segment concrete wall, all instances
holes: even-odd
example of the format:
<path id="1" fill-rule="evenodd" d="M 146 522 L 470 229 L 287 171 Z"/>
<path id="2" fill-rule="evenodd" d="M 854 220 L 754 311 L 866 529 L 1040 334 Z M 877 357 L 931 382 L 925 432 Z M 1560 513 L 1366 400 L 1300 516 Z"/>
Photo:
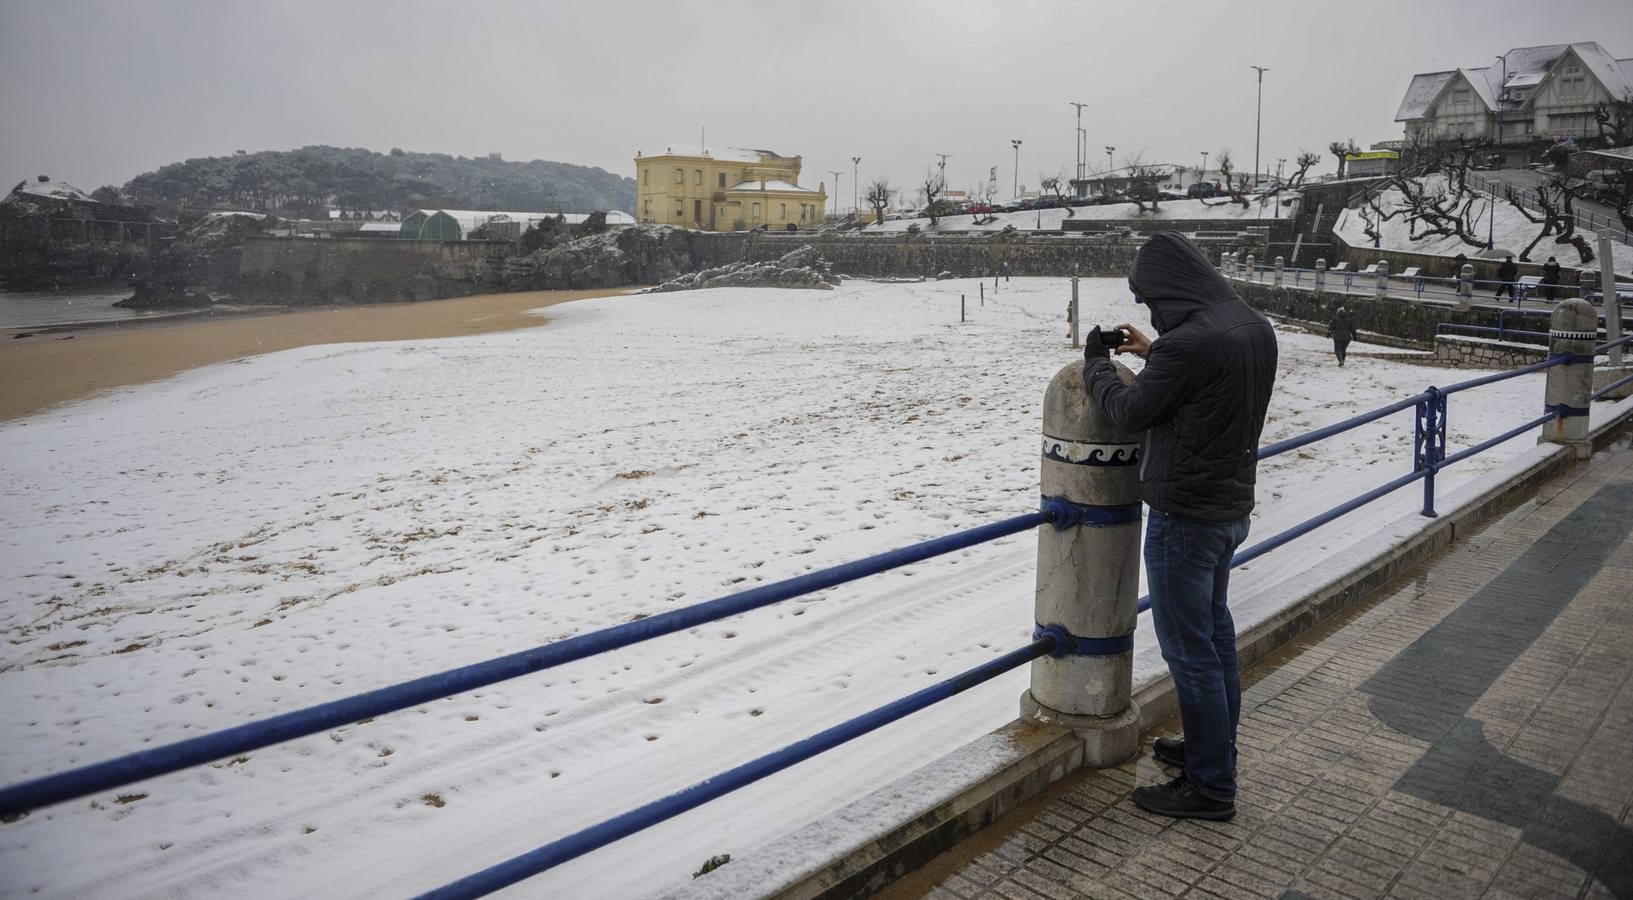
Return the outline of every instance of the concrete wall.
<path id="1" fill-rule="evenodd" d="M 1497 309 L 1478 307 L 1460 313 L 1453 304 L 1433 301 L 1381 300 L 1367 295 L 1332 293 L 1318 295 L 1308 289 L 1278 288 L 1265 283 L 1232 280 L 1232 285 L 1243 299 L 1260 311 L 1296 321 L 1326 325 L 1339 305 L 1344 305 L 1356 329 L 1402 339 L 1424 349 L 1434 347 L 1435 329 L 1441 322 L 1497 327 Z"/>
<path id="2" fill-rule="evenodd" d="M 1494 340 L 1452 335 L 1438 335 L 1435 340 L 1435 362 L 1440 365 L 1456 368 L 1509 369 L 1540 362 L 1548 356 L 1548 349 L 1541 345 L 1527 345 Z"/>
<path id="3" fill-rule="evenodd" d="M 1012 237 L 1001 236 L 849 235 L 824 236 L 760 234 L 756 235 L 705 235 L 698 243 L 714 266 L 738 260 L 760 261 L 777 258 L 801 246 L 811 245 L 842 274 L 864 276 L 934 276 L 945 271 L 963 277 L 995 274 L 1006 260 L 1013 276 L 1069 276 L 1075 271 L 1085 277 L 1123 277 L 1129 272 L 1134 254 L 1143 241 L 1060 236 Z"/>
<path id="4" fill-rule="evenodd" d="M 461 296 L 491 290 L 505 258 L 516 251 L 509 242 L 345 239 L 300 239 L 252 238 L 244 243 L 236 277 L 225 278 L 222 289 L 239 301 L 293 305 L 358 304 Z"/>

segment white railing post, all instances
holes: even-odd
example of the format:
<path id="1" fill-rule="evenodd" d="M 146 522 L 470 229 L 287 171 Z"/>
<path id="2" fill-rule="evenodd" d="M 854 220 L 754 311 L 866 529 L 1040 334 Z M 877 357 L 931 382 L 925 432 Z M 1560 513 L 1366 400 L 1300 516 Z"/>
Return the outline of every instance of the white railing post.
<path id="1" fill-rule="evenodd" d="M 1377 278 L 1376 283 L 1375 292 L 1376 298 L 1383 299 L 1387 297 L 1389 272 L 1389 265 L 1387 260 L 1379 260 L 1376 267 Z"/>

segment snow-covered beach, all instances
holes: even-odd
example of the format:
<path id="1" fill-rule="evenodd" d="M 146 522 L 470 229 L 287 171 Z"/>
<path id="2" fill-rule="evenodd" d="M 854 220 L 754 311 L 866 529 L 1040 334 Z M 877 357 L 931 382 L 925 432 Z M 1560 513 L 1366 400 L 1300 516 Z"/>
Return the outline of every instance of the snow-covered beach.
<path id="1" fill-rule="evenodd" d="M 308 347 L 212 366 L 0 425 L 0 631 L 0 782 L 16 781 L 593 630 L 1036 508 L 1038 408 L 1050 376 L 1067 362 L 1064 279 L 1016 279 L 976 306 L 974 281 L 845 285 L 835 292 L 729 289 L 580 301 L 552 308 L 550 327 L 472 337 Z M 637 806 L 1014 648 L 1032 632 L 1033 540 L 1026 534 L 541 674 L 41 812 L 0 828 L 0 895 L 394 896 L 426 890 Z M 519 895 L 634 896 L 682 883 L 711 855 L 740 852 L 789 831 L 1014 718 L 1024 669 L 729 797 L 531 880 Z M 1411 413 L 1262 464 L 1254 536 L 1262 538 L 1411 468 Z M 1324 338 L 1280 332 L 1282 365 L 1264 440 L 1286 438 L 1451 379 L 1445 372 L 1356 355 L 1340 370 Z M 1244 619 L 1264 615 L 1255 598 L 1416 508 L 1420 494 L 1408 489 L 1242 569 L 1232 596 Z M 1450 448 L 1454 451 L 1537 413 L 1543 375 L 1524 376 L 1452 398 Z M 1115 323 L 1139 316 L 1120 279 L 1084 281 L 1084 321 Z M 1447 491 L 1531 447 L 1529 434 L 1440 474 Z M 1135 680 L 1154 678 L 1162 663 L 1142 622 Z M 971 296 L 968 322 L 959 323 L 959 294 Z"/>

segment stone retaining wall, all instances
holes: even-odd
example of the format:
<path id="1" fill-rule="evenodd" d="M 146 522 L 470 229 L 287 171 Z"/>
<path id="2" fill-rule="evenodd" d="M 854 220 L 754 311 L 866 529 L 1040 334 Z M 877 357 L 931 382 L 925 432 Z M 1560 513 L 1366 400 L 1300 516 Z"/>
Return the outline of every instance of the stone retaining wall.
<path id="1" fill-rule="evenodd" d="M 1399 338 L 1425 350 L 1434 347 L 1437 327 L 1442 322 L 1497 327 L 1498 310 L 1481 306 L 1459 312 L 1455 304 L 1430 300 L 1412 301 L 1395 298 L 1381 300 L 1369 295 L 1333 293 L 1317 294 L 1312 290 L 1273 286 L 1269 283 L 1232 280 L 1232 285 L 1240 296 L 1257 310 L 1289 319 L 1318 323 L 1328 323 L 1339 306 L 1344 305 L 1356 329 Z"/>
<path id="2" fill-rule="evenodd" d="M 1075 272 L 1084 277 L 1126 277 L 1142 240 L 1123 240 L 1067 236 L 1026 236 L 993 234 L 988 236 L 852 235 L 699 234 L 700 255 L 714 260 L 713 266 L 738 261 L 771 261 L 803 245 L 810 245 L 841 274 L 865 276 L 934 276 L 945 271 L 964 278 L 995 274 L 1006 261 L 1013 276 L 1070 276 Z"/>
<path id="3" fill-rule="evenodd" d="M 492 290 L 505 258 L 515 252 L 510 242 L 353 239 L 309 239 L 251 238 L 243 244 L 236 275 L 220 286 L 240 302 L 298 305 L 357 304 L 456 297 Z"/>
<path id="4" fill-rule="evenodd" d="M 1442 334 L 1435 337 L 1435 364 L 1455 368 L 1510 369 L 1541 362 L 1549 353 L 1543 345 L 1529 345 L 1467 336 Z"/>

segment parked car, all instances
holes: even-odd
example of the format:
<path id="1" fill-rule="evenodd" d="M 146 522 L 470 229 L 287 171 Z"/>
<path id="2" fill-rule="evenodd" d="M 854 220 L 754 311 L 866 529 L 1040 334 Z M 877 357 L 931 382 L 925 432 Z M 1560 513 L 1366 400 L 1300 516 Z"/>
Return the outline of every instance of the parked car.
<path id="1" fill-rule="evenodd" d="M 1210 198 L 1216 196 L 1219 192 L 1212 182 L 1197 182 L 1188 187 L 1186 193 L 1186 197 L 1192 199 L 1197 199 Z"/>
<path id="2" fill-rule="evenodd" d="M 1602 202 L 1614 201 L 1620 197 L 1624 182 L 1623 172 L 1611 169 L 1601 169 L 1588 171 L 1584 176 L 1583 193 L 1591 199 Z"/>

